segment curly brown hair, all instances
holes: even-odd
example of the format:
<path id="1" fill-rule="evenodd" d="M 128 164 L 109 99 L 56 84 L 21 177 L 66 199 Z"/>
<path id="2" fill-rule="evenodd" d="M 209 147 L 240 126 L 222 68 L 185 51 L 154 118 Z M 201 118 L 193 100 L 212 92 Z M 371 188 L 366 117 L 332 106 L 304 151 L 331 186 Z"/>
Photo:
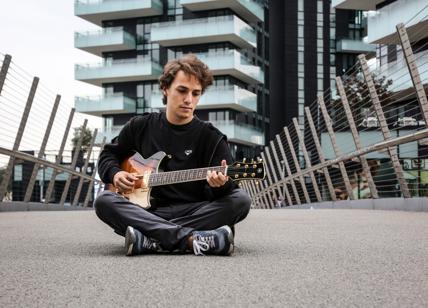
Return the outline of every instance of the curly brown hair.
<path id="1" fill-rule="evenodd" d="M 196 77 L 200 83 L 202 88 L 202 94 L 213 82 L 213 76 L 207 65 L 197 58 L 197 56 L 193 54 L 187 54 L 180 58 L 171 60 L 164 66 L 163 73 L 159 78 L 160 88 L 161 90 L 165 90 L 169 88 L 173 82 L 177 74 L 180 70 L 188 75 L 192 75 Z M 167 101 L 165 94 L 163 97 L 163 104 L 166 105 Z"/>

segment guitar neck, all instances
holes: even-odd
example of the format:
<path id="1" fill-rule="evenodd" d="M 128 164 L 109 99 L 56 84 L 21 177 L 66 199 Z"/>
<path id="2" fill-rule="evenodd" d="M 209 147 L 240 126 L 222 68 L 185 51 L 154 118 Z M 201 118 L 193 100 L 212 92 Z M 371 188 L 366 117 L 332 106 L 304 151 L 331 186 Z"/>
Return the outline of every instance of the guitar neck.
<path id="1" fill-rule="evenodd" d="M 182 183 L 196 181 L 201 180 L 205 180 L 207 175 L 207 171 L 214 171 L 221 172 L 226 175 L 226 168 L 228 167 L 222 166 L 217 166 L 215 167 L 210 167 L 194 169 L 183 170 L 157 173 L 150 174 L 148 185 L 149 187 Z"/>

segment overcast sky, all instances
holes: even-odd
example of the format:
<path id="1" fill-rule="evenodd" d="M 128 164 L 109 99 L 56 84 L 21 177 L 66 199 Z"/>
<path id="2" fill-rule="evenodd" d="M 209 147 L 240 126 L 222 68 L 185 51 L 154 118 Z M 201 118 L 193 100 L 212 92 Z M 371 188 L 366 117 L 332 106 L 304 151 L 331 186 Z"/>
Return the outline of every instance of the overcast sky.
<path id="1" fill-rule="evenodd" d="M 20 0 L 18 1 L 2 1 L 0 12 L 0 52 L 12 55 L 12 61 L 32 75 L 40 77 L 40 81 L 53 92 L 62 95 L 62 102 L 74 107 L 74 96 L 96 95 L 101 93 L 100 88 L 74 80 L 74 63 L 83 63 L 99 62 L 100 58 L 74 48 L 74 31 L 83 31 L 97 29 L 94 25 L 74 16 L 74 0 Z M 91 126 L 99 126 L 100 121 L 95 121 L 90 119 Z"/>

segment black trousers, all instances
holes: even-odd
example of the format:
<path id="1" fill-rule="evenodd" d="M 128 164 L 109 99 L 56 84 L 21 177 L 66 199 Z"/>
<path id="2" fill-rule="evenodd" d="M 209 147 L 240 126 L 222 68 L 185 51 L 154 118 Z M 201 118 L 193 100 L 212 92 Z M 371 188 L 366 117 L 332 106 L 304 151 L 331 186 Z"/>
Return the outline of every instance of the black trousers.
<path id="1" fill-rule="evenodd" d="M 110 191 L 103 191 L 96 199 L 94 205 L 97 216 L 104 222 L 114 229 L 117 234 L 124 236 L 127 226 L 131 226 L 137 229 L 145 235 L 160 242 L 163 249 L 173 251 L 173 250 L 186 251 L 187 237 L 195 230 L 209 230 L 217 228 L 224 225 L 233 225 L 244 219 L 247 215 L 250 209 L 250 205 L 251 201 L 247 193 L 240 188 L 236 188 L 230 194 L 210 202 L 208 201 L 193 203 L 152 207 L 146 210 L 134 204 L 125 198 L 118 194 Z"/>

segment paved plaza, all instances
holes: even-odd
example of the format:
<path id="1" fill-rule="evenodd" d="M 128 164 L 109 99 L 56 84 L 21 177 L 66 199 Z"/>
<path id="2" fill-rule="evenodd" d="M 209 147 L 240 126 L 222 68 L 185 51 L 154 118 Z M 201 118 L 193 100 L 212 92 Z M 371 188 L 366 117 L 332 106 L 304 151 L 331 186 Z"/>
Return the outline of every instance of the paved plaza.
<path id="1" fill-rule="evenodd" d="M 248 218 L 236 227 L 236 249 L 233 257 L 197 257 L 193 255 L 153 255 L 125 257 L 123 253 L 123 240 L 98 220 L 93 211 L 0 212 L 0 307 L 126 307 L 347 307 L 351 306 L 366 307 L 428 307 L 428 213 L 396 211 L 317 209 L 280 210 L 252 210 Z"/>

